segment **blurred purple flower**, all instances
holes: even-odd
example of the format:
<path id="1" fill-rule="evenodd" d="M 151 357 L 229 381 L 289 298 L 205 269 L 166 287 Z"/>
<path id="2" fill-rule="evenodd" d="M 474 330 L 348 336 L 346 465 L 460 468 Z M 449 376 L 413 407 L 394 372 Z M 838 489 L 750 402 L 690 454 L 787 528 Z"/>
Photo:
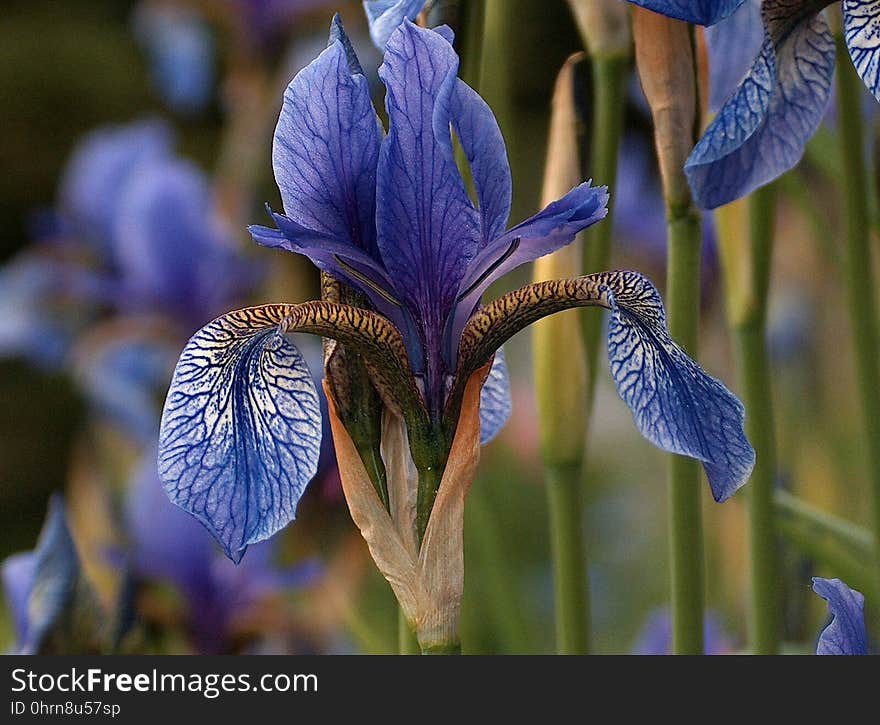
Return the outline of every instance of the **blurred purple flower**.
<path id="1" fill-rule="evenodd" d="M 67 524 L 63 499 L 56 494 L 50 501 L 47 516 L 35 549 L 10 556 L 3 561 L 1 570 L 3 590 L 11 613 L 16 635 L 15 652 L 19 654 L 37 654 L 64 616 L 73 606 L 80 573 L 79 559 Z"/>
<path id="2" fill-rule="evenodd" d="M 165 495 L 156 470 L 156 455 L 146 455 L 132 477 L 125 507 L 125 519 L 131 551 L 129 564 L 136 581 L 165 581 L 176 587 L 184 596 L 188 607 L 189 623 L 195 646 L 201 653 L 215 653 L 223 651 L 237 619 L 245 617 L 267 598 L 308 585 L 320 576 L 323 568 L 316 560 L 309 560 L 287 568 L 275 565 L 273 543 L 265 542 L 252 546 L 250 556 L 237 566 L 220 554 L 206 530 L 191 516 L 170 502 Z"/>
<path id="3" fill-rule="evenodd" d="M 650 614 L 638 637 L 632 651 L 633 654 L 644 655 L 667 655 L 672 654 L 672 618 L 668 609 L 664 608 L 656 610 Z M 730 653 L 734 650 L 729 639 L 724 633 L 717 619 L 710 614 L 706 616 L 704 623 L 704 652 L 708 655 L 721 655 Z"/>
<path id="4" fill-rule="evenodd" d="M 209 27 L 202 17 L 191 9 L 146 1 L 138 4 L 133 17 L 134 32 L 149 57 L 153 82 L 165 102 L 176 112 L 187 115 L 191 115 L 202 111 L 210 101 L 215 82 L 214 51 L 214 40 Z"/>

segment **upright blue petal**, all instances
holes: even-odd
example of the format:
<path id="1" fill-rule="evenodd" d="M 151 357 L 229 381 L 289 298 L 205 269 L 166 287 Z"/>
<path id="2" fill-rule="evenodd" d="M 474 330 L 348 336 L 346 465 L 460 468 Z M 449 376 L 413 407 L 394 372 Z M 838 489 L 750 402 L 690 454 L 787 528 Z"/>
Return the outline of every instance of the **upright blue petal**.
<path id="1" fill-rule="evenodd" d="M 710 26 L 729 16 L 742 4 L 744 0 L 628 0 L 633 3 L 669 17 L 705 26 Z"/>
<path id="2" fill-rule="evenodd" d="M 842 4 L 845 41 L 856 70 L 873 95 L 880 101 L 880 0 L 843 0 Z"/>
<path id="3" fill-rule="evenodd" d="M 427 0 L 364 0 L 364 7 L 368 22 L 371 37 L 378 50 L 384 50 L 393 32 L 406 20 L 414 21 L 425 5 Z"/>
<path id="4" fill-rule="evenodd" d="M 864 618 L 864 596 L 857 591 L 851 589 L 839 579 L 828 579 L 813 577 L 813 591 L 827 602 L 831 620 L 821 633 L 818 640 L 817 655 L 867 655 L 867 637 Z"/>
<path id="5" fill-rule="evenodd" d="M 510 382 L 503 349 L 498 349 L 488 376 L 481 391 L 480 402 L 480 445 L 486 445 L 499 433 L 506 423 L 510 416 L 512 407 L 510 388 Z"/>
<path id="6" fill-rule="evenodd" d="M 354 245 L 376 258 L 375 221 L 376 172 L 381 138 L 381 126 L 372 104 L 368 84 L 364 76 L 351 70 L 345 44 L 338 39 L 296 76 L 287 88 L 274 137 L 273 166 L 287 216 L 302 227 Z"/>
<path id="7" fill-rule="evenodd" d="M 27 638 L 28 618 L 27 612 L 28 600 L 33 584 L 36 567 L 36 557 L 34 552 L 21 552 L 7 557 L 0 566 L 0 577 L 2 581 L 4 596 L 10 612 L 15 633 L 16 642 L 21 643 Z"/>
<path id="8" fill-rule="evenodd" d="M 27 601 L 27 625 L 20 649 L 20 654 L 36 654 L 60 618 L 73 604 L 80 572 L 79 558 L 67 524 L 63 499 L 57 495 L 51 498 L 46 519 L 34 552 L 33 577 Z"/>
<path id="9" fill-rule="evenodd" d="M 455 131 L 469 164 L 476 192 L 481 222 L 481 245 L 485 245 L 505 232 L 510 212 L 512 193 L 512 183 L 505 143 L 494 115 L 486 102 L 471 88 L 459 79 L 449 97 L 449 113 Z"/>
<path id="10" fill-rule="evenodd" d="M 484 246 L 470 263 L 457 296 L 457 308 L 449 329 L 450 344 L 448 351 L 454 364 L 460 334 L 486 289 L 495 281 L 517 267 L 554 251 L 571 243 L 579 232 L 604 218 L 607 213 L 608 192 L 606 187 L 593 187 L 587 182 L 574 188 L 563 198 L 552 203 L 536 215 L 517 225 L 501 236 L 494 239 Z"/>
<path id="11" fill-rule="evenodd" d="M 321 426 L 319 398 L 310 374 L 298 351 L 285 339 L 279 326 L 284 314 L 275 305 L 234 311 L 208 324 L 190 340 L 181 355 L 167 396 L 160 429 L 159 472 L 169 499 L 201 521 L 222 545 L 226 554 L 237 564 L 249 544 L 268 538 L 292 520 L 305 487 L 316 471 L 320 452 Z"/>
<path id="12" fill-rule="evenodd" d="M 607 290 L 612 312 L 608 333 L 608 352 L 610 367 L 619 395 L 631 409 L 637 428 L 653 444 L 669 452 L 690 456 L 702 462 L 715 500 L 722 503 L 747 481 L 755 462 L 755 453 L 745 436 L 743 426 L 745 413 L 742 404 L 722 383 L 708 375 L 673 342 L 668 333 L 662 301 L 655 287 L 643 276 L 634 272 L 621 272 L 616 291 Z"/>
<path id="13" fill-rule="evenodd" d="M 387 88 L 386 102 L 391 130 L 382 145 L 379 161 L 377 195 L 377 219 L 378 243 L 384 264 L 395 283 L 397 292 L 422 326 L 423 342 L 431 357 L 441 350 L 444 326 L 457 298 L 459 286 L 480 241 L 480 219 L 469 199 L 454 158 L 450 128 L 450 98 L 457 88 L 458 59 L 449 42 L 435 32 L 419 28 L 406 21 L 390 38 L 379 74 Z M 429 356 L 428 365 L 440 364 Z"/>
<path id="14" fill-rule="evenodd" d="M 806 143 L 820 123 L 830 93 L 835 51 L 834 41 L 822 14 L 800 19 L 800 3 L 791 4 L 782 0 L 765 0 L 762 11 L 765 28 L 764 45 L 751 70 L 702 137 L 686 162 L 685 171 L 697 202 L 703 208 L 711 209 L 734 200 L 769 182 L 794 166 L 802 156 Z"/>
<path id="15" fill-rule="evenodd" d="M 123 126 L 102 128 L 89 134 L 79 142 L 63 173 L 59 195 L 59 207 L 72 225 L 103 251 L 109 248 L 114 224 L 116 203 L 129 175 L 145 160 L 171 157 L 172 135 L 170 130 L 163 122 L 145 121 Z"/>
<path id="16" fill-rule="evenodd" d="M 710 89 L 709 110 L 716 113 L 733 93 L 752 67 L 755 58 L 761 51 L 764 40 L 764 29 L 761 16 L 761 0 L 745 0 L 741 6 L 731 15 L 705 31 L 705 38 L 708 51 L 710 78 Z"/>

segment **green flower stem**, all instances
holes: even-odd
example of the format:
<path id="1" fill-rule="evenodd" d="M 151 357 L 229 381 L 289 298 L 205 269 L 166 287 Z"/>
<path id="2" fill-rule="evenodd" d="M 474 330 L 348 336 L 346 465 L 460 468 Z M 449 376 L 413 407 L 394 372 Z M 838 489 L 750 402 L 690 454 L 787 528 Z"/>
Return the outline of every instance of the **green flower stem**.
<path id="1" fill-rule="evenodd" d="M 419 654 L 420 650 L 417 640 L 404 614 L 402 609 L 398 607 L 398 654 L 404 655 Z"/>
<path id="2" fill-rule="evenodd" d="M 733 324 L 733 335 L 736 351 L 741 393 L 746 410 L 746 433 L 756 452 L 756 465 L 748 485 L 750 598 L 749 625 L 750 649 L 755 654 L 778 654 L 780 642 L 779 595 L 777 584 L 779 573 L 777 542 L 774 524 L 773 494 L 776 474 L 776 460 L 770 367 L 768 361 L 766 334 L 767 293 L 771 267 L 773 232 L 773 187 L 765 187 L 752 194 L 748 201 L 751 275 L 753 294 L 747 315 Z"/>
<path id="3" fill-rule="evenodd" d="M 880 357 L 880 344 L 878 340 L 877 313 L 870 245 L 870 223 L 863 139 L 864 135 L 861 102 L 862 84 L 851 63 L 843 38 L 837 35 L 837 104 L 839 128 L 840 153 L 844 168 L 843 185 L 846 226 L 846 249 L 845 262 L 847 295 L 857 377 L 858 392 L 863 422 L 863 442 L 867 457 L 875 546 L 875 578 L 880 585 Z"/>
<path id="4" fill-rule="evenodd" d="M 629 58 L 627 54 L 592 57 L 592 73 L 594 93 L 592 101 L 593 113 L 588 172 L 596 184 L 607 185 L 610 193 L 607 216 L 602 223 L 593 226 L 584 234 L 583 275 L 608 269 L 613 232 L 612 219 L 616 182 L 619 146 L 623 126 L 626 82 L 628 78 Z M 583 332 L 587 363 L 587 397 L 588 415 L 592 405 L 604 317 L 590 310 L 584 310 L 582 316 Z"/>
<path id="5" fill-rule="evenodd" d="M 671 563 L 673 638 L 673 651 L 677 654 L 703 654 L 704 564 L 701 500 L 702 486 L 699 461 L 672 454 L 669 463 L 668 475 L 669 497 L 669 540 Z M 674 207 L 667 210 L 668 228 L 667 305 L 669 327 L 672 336 L 690 356 L 696 359 L 700 308 L 700 268 L 702 235 L 699 212 L 690 208 L 676 214 Z"/>
<path id="6" fill-rule="evenodd" d="M 428 647 L 421 650 L 422 655 L 461 655 L 461 645 L 458 641 L 454 642 L 445 643 Z"/>
<path id="7" fill-rule="evenodd" d="M 554 593 L 557 651 L 561 654 L 586 654 L 589 650 L 589 597 L 582 523 L 583 507 L 580 465 L 547 465 L 544 470 L 549 502 L 552 556 L 554 571 Z"/>

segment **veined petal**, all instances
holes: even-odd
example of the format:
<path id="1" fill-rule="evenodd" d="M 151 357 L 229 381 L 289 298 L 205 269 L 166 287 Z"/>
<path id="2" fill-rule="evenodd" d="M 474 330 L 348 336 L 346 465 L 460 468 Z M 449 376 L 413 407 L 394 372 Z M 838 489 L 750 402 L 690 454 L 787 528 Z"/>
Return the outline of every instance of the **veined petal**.
<path id="1" fill-rule="evenodd" d="M 845 41 L 854 65 L 859 75 L 873 95 L 880 101 L 880 0 L 843 0 L 842 4 Z"/>
<path id="2" fill-rule="evenodd" d="M 631 409 L 637 428 L 651 442 L 664 450 L 693 457 L 702 462 L 715 500 L 722 503 L 747 482 L 755 463 L 755 453 L 745 436 L 743 428 L 745 412 L 741 403 L 722 383 L 706 374 L 669 336 L 662 301 L 655 287 L 644 277 L 636 273 L 619 273 L 609 279 L 608 292 L 612 312 L 608 333 L 608 353 L 611 371 L 619 394 Z"/>
<path id="3" fill-rule="evenodd" d="M 480 224 L 478 215 L 468 197 L 454 158 L 450 129 L 450 98 L 457 86 L 458 59 L 449 42 L 435 32 L 416 27 L 407 21 L 391 36 L 379 74 L 387 88 L 386 103 L 391 127 L 380 152 L 377 193 L 378 242 L 383 261 L 400 296 L 423 326 L 424 342 L 430 354 L 440 350 L 440 340 L 446 320 L 455 303 L 460 283 L 478 245 Z"/>
<path id="4" fill-rule="evenodd" d="M 503 349 L 499 349 L 496 353 L 492 366 L 481 390 L 480 399 L 480 445 L 486 445 L 497 435 L 507 422 L 510 416 L 512 407 L 510 388 L 510 382 Z"/>
<path id="5" fill-rule="evenodd" d="M 384 50 L 392 34 L 406 19 L 413 21 L 425 5 L 427 0 L 364 0 L 364 7 L 368 22 L 370 34 L 373 42 L 379 50 Z"/>
<path id="6" fill-rule="evenodd" d="M 716 112 L 732 94 L 750 70 L 755 58 L 761 51 L 764 40 L 764 29 L 761 17 L 761 0 L 746 0 L 734 13 L 705 31 L 705 38 L 709 56 L 710 86 L 709 111 Z"/>
<path id="7" fill-rule="evenodd" d="M 744 0 L 628 0 L 632 3 L 666 16 L 692 23 L 707 26 L 712 25 L 729 16 L 742 4 Z"/>
<path id="8" fill-rule="evenodd" d="M 452 355 L 456 355 L 461 332 L 486 289 L 495 281 L 515 268 L 552 252 L 571 243 L 579 232 L 604 218 L 607 213 L 608 192 L 606 187 L 592 187 L 588 181 L 574 188 L 561 199 L 550 204 L 536 215 L 514 227 L 502 236 L 492 241 L 480 251 L 468 267 L 467 274 L 461 284 L 454 318 L 449 329 L 450 341 L 449 349 Z"/>
<path id="9" fill-rule="evenodd" d="M 255 241 L 263 246 L 284 249 L 307 257 L 321 270 L 363 292 L 379 312 L 394 322 L 402 332 L 408 329 L 405 315 L 399 299 L 395 296 L 394 285 L 382 266 L 365 252 L 342 240 L 307 229 L 284 216 L 270 212 L 279 229 L 255 225 L 247 227 Z"/>
<path id="10" fill-rule="evenodd" d="M 819 636 L 816 654 L 821 655 L 867 655 L 867 637 L 864 618 L 864 596 L 859 592 L 851 589 L 839 579 L 828 579 L 813 577 L 813 591 L 826 601 L 832 619 Z"/>
<path id="11" fill-rule="evenodd" d="M 474 313 L 462 333 L 457 376 L 449 397 L 453 404 L 461 395 L 465 378 L 491 357 L 492 352 L 519 330 L 549 314 L 574 307 L 599 306 L 612 310 L 608 339 L 610 369 L 620 395 L 632 411 L 637 428 L 653 444 L 669 452 L 690 456 L 702 461 L 716 502 L 725 500 L 747 481 L 755 462 L 755 454 L 743 431 L 744 411 L 742 404 L 723 384 L 706 374 L 669 336 L 661 299 L 651 282 L 637 272 L 606 272 L 573 279 L 533 283 L 499 298 Z"/>
<path id="12" fill-rule="evenodd" d="M 289 308 L 284 305 L 268 305 L 229 313 L 204 327 L 188 342 L 177 365 L 162 416 L 159 450 L 159 473 L 170 500 L 196 517 L 219 540 L 227 556 L 238 563 L 249 544 L 266 539 L 294 519 L 298 501 L 317 469 L 321 438 L 320 402 L 312 378 L 299 352 L 285 339 L 279 327 Z"/>
<path id="13" fill-rule="evenodd" d="M 505 143 L 494 115 L 484 100 L 463 81 L 459 80 L 449 98 L 449 113 L 456 134 L 461 144 L 469 164 L 476 192 L 482 232 L 481 245 L 485 245 L 503 234 L 509 218 L 512 194 L 512 183 Z"/>
<path id="14" fill-rule="evenodd" d="M 21 643 L 20 654 L 36 654 L 57 624 L 60 617 L 73 605 L 80 573 L 79 559 L 67 523 L 63 499 L 56 494 L 50 501 L 47 517 L 34 551 L 33 578 L 27 601 L 27 618 L 26 635 Z"/>
<path id="15" fill-rule="evenodd" d="M 724 105 L 687 160 L 685 171 L 697 202 L 703 208 L 711 209 L 734 200 L 769 182 L 794 166 L 802 156 L 805 145 L 820 123 L 830 93 L 835 51 L 834 41 L 821 14 L 802 20 L 792 16 L 792 6 L 782 0 L 766 0 L 762 8 L 765 31 L 764 45 L 750 72 L 733 95 Z"/>
<path id="16" fill-rule="evenodd" d="M 287 216 L 301 226 L 363 249 L 370 255 L 376 256 L 375 222 L 376 171 L 381 138 L 381 127 L 371 101 L 367 80 L 362 74 L 352 71 L 345 45 L 341 39 L 335 41 L 293 79 L 286 91 L 274 137 L 273 166 Z M 342 32 L 337 22 L 334 26 L 337 33 Z"/>

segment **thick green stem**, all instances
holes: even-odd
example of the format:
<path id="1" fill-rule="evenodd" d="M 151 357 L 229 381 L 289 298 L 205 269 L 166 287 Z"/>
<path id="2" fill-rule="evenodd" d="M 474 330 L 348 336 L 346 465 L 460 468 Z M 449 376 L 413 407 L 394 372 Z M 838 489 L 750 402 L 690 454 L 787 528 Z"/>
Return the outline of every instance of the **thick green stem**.
<path id="1" fill-rule="evenodd" d="M 748 485 L 749 528 L 750 609 L 748 618 L 750 649 L 755 654 L 778 654 L 780 641 L 779 594 L 777 585 L 779 573 L 778 553 L 774 519 L 773 496 L 776 473 L 776 460 L 770 367 L 768 359 L 766 340 L 766 310 L 772 255 L 773 227 L 773 192 L 771 187 L 765 187 L 752 194 L 748 201 L 752 295 L 749 299 L 749 313 L 734 324 L 733 335 L 736 349 L 740 388 L 746 410 L 746 433 L 756 452 L 756 464 Z"/>
<path id="2" fill-rule="evenodd" d="M 422 655 L 461 655 L 461 646 L 460 642 L 449 642 L 441 644 L 429 646 L 421 650 Z"/>
<path id="3" fill-rule="evenodd" d="M 582 523 L 583 503 L 579 465 L 545 466 L 545 483 L 547 487 L 550 513 L 551 542 L 554 573 L 554 592 L 557 650 L 561 654 L 586 654 L 589 650 L 589 596 Z"/>
<path id="4" fill-rule="evenodd" d="M 402 609 L 398 607 L 398 654 L 404 655 L 419 654 L 420 650 L 417 640 L 404 614 Z"/>
<path id="5" fill-rule="evenodd" d="M 592 101 L 593 115 L 587 173 L 593 178 L 595 184 L 607 185 L 610 193 L 607 216 L 602 223 L 593 226 L 584 235 L 583 273 L 588 274 L 606 270 L 608 266 L 613 235 L 612 218 L 619 148 L 624 116 L 626 82 L 628 78 L 629 59 L 625 54 L 592 58 L 592 76 L 594 93 Z M 583 332 L 587 363 L 587 404 L 591 409 L 596 376 L 603 324 L 602 316 L 585 309 L 582 315 Z"/>
<path id="6" fill-rule="evenodd" d="M 704 564 L 701 501 L 702 488 L 699 463 L 695 459 L 672 455 L 669 462 L 668 480 L 669 492 L 669 540 L 671 564 L 673 636 L 673 651 L 677 654 L 703 654 Z M 668 210 L 667 310 L 670 331 L 673 337 L 691 357 L 696 358 L 700 307 L 700 287 L 701 227 L 699 213 L 692 209 L 676 215 Z"/>
<path id="7" fill-rule="evenodd" d="M 837 36 L 837 97 L 840 149 L 844 170 L 843 178 L 844 208 L 846 223 L 846 284 L 859 399 L 863 421 L 864 447 L 867 457 L 873 524 L 875 535 L 875 574 L 880 584 L 880 357 L 880 344 L 878 340 L 877 311 L 872 270 L 869 210 L 863 139 L 864 135 L 861 100 L 862 84 L 853 67 L 842 37 Z"/>

